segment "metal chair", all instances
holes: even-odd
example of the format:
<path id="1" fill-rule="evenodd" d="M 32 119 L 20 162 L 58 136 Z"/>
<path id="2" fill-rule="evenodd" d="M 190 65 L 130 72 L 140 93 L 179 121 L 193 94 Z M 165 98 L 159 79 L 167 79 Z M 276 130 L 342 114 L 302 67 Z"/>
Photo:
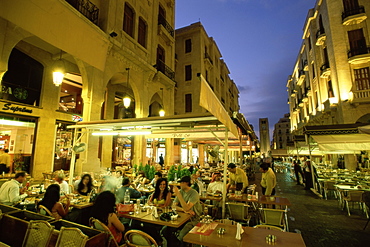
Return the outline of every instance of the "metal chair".
<path id="1" fill-rule="evenodd" d="M 366 191 L 363 193 L 363 197 L 362 199 L 365 205 L 364 205 L 367 215 L 368 220 L 363 230 L 365 230 L 370 220 L 368 213 L 368 209 L 370 208 L 370 191 Z"/>
<path id="2" fill-rule="evenodd" d="M 48 222 L 40 220 L 34 221 L 31 220 L 28 225 L 28 226 L 22 246 L 25 247 L 39 247 L 48 246 L 52 233 L 54 229 L 54 226 L 51 226 Z"/>
<path id="3" fill-rule="evenodd" d="M 42 205 L 38 205 L 38 209 L 37 212 L 43 215 L 48 215 L 54 218 L 54 217 L 50 211 L 50 210 L 46 208 L 46 207 Z"/>
<path id="4" fill-rule="evenodd" d="M 345 205 L 343 205 L 347 208 L 348 216 L 350 216 L 349 202 L 352 202 L 352 204 L 356 202 L 360 204 L 358 205 L 361 207 L 363 203 L 362 199 L 363 191 L 348 191 L 347 194 L 348 195 L 343 198 Z"/>
<path id="5" fill-rule="evenodd" d="M 333 191 L 335 198 L 337 198 L 337 190 L 335 186 L 333 186 L 337 183 L 334 181 L 325 181 L 324 184 L 323 189 L 324 187 L 324 193 L 326 201 L 327 199 L 327 195 L 329 191 Z"/>
<path id="6" fill-rule="evenodd" d="M 219 220 L 215 220 L 215 222 L 218 222 L 222 224 L 231 225 L 237 225 L 237 222 L 229 219 L 221 219 Z"/>
<path id="7" fill-rule="evenodd" d="M 285 232 L 286 231 L 282 228 L 276 226 L 270 225 L 265 225 L 261 224 L 263 225 L 257 225 L 253 227 L 255 228 L 259 228 L 273 230 Z"/>
<path id="8" fill-rule="evenodd" d="M 230 203 L 226 203 L 228 210 L 230 214 L 230 218 L 233 220 L 238 221 L 243 221 L 247 222 L 248 226 L 251 218 L 251 216 L 248 212 L 249 205 L 242 203 L 238 203 L 228 202 Z"/>
<path id="9" fill-rule="evenodd" d="M 81 230 L 77 228 L 72 228 L 61 227 L 61 229 L 55 246 L 58 247 L 76 247 L 74 246 L 84 247 L 86 244 L 88 237 L 87 235 L 83 234 Z"/>
<path id="10" fill-rule="evenodd" d="M 158 247 L 158 245 L 154 239 L 151 236 L 144 232 L 139 230 L 130 230 L 125 233 L 124 238 L 127 247 L 143 247 L 145 246 Z"/>
<path id="11" fill-rule="evenodd" d="M 284 220 L 284 214 L 287 212 L 284 210 L 278 209 L 260 208 L 261 212 L 262 219 L 261 224 L 264 225 L 270 225 L 279 227 L 284 229 L 285 232 L 287 228 L 287 226 Z"/>
<path id="12" fill-rule="evenodd" d="M 98 230 L 105 232 L 109 236 L 107 245 L 105 246 L 109 246 L 122 247 L 126 245 L 122 245 L 120 246 L 115 239 L 109 228 L 103 223 L 97 219 L 96 219 L 92 217 L 89 220 L 89 222 L 90 226 Z"/>

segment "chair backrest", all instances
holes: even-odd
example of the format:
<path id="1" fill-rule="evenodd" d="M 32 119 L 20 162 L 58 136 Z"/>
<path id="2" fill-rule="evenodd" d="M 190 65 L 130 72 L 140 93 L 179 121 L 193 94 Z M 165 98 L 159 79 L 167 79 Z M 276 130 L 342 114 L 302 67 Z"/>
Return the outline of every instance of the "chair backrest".
<path id="1" fill-rule="evenodd" d="M 333 185 L 335 185 L 335 181 L 325 181 L 324 184 L 324 188 L 328 190 L 336 190 L 336 187 Z"/>
<path id="2" fill-rule="evenodd" d="M 255 228 L 259 228 L 273 230 L 285 232 L 286 231 L 282 228 L 276 226 L 270 225 L 257 225 L 253 227 Z"/>
<path id="3" fill-rule="evenodd" d="M 50 211 L 50 210 L 46 208 L 46 207 L 42 205 L 38 205 L 38 212 L 43 215 L 48 215 L 52 217 L 54 217 Z"/>
<path id="4" fill-rule="evenodd" d="M 227 205 L 230 215 L 231 219 L 235 220 L 239 220 L 244 221 L 242 220 L 247 220 L 248 212 L 248 205 L 247 205 L 243 203 L 233 203 L 229 202 L 231 203 L 227 203 Z"/>
<path id="5" fill-rule="evenodd" d="M 54 229 L 54 226 L 51 226 L 48 222 L 40 220 L 34 221 L 31 220 L 28 225 L 28 226 L 23 242 L 22 246 L 25 247 L 39 247 L 48 246 L 52 233 Z"/>
<path id="6" fill-rule="evenodd" d="M 362 201 L 363 191 L 348 191 L 348 197 L 347 195 L 348 201 L 358 202 L 361 202 Z"/>
<path id="7" fill-rule="evenodd" d="M 154 239 L 149 235 L 146 233 L 139 230 L 130 230 L 126 232 L 124 238 L 126 245 L 130 247 L 141 247 L 148 246 L 157 247 L 158 245 Z"/>
<path id="8" fill-rule="evenodd" d="M 262 224 L 272 225 L 281 227 L 285 226 L 283 224 L 283 217 L 285 212 L 284 210 L 276 209 L 261 208 L 262 213 L 263 217 L 263 221 Z"/>
<path id="9" fill-rule="evenodd" d="M 76 246 L 83 247 L 85 246 L 88 239 L 88 236 L 82 233 L 81 229 L 70 227 L 72 228 L 61 227 L 61 229 L 55 246 L 58 247 L 74 247 Z"/>
<path id="10" fill-rule="evenodd" d="M 103 223 L 97 219 L 96 219 L 92 217 L 89 220 L 89 222 L 90 226 L 98 230 L 105 232 L 109 237 L 108 241 L 108 245 L 106 246 L 111 246 L 111 244 L 112 244 L 117 247 L 119 247 L 119 245 L 115 239 L 112 233 L 108 227 Z"/>
<path id="11" fill-rule="evenodd" d="M 370 191 L 364 191 L 362 195 L 362 201 L 364 202 L 366 206 L 370 208 Z"/>

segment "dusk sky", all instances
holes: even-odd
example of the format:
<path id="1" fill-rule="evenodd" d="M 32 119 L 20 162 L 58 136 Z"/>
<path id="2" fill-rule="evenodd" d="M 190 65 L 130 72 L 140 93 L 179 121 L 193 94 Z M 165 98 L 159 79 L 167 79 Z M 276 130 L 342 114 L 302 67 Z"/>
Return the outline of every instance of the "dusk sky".
<path id="1" fill-rule="evenodd" d="M 176 28 L 184 27 L 200 20 L 206 30 L 208 35 L 214 38 L 230 71 L 230 77 L 237 85 L 240 92 L 240 112 L 244 114 L 249 123 L 253 125 L 258 135 L 258 118 L 269 117 L 270 133 L 274 125 L 285 113 L 289 113 L 289 107 L 287 103 L 288 96 L 286 89 L 287 78 L 292 72 L 302 40 L 304 22 L 309 9 L 314 7 L 316 0 L 176 0 Z"/>

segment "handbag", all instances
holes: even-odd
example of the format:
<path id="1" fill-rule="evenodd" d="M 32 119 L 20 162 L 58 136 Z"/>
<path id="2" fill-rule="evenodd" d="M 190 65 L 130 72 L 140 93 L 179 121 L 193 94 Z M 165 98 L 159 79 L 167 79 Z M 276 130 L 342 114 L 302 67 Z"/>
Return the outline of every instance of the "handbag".
<path id="1" fill-rule="evenodd" d="M 125 204 L 119 203 L 116 205 L 117 209 L 117 213 L 120 215 L 124 214 L 128 214 L 130 212 L 134 212 L 134 204 Z"/>

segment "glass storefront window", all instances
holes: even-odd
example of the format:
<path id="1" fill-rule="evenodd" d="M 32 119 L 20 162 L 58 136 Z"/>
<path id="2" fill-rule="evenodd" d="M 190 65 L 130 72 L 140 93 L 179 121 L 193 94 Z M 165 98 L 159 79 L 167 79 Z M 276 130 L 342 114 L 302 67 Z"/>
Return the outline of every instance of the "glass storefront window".
<path id="1" fill-rule="evenodd" d="M 69 170 L 70 168 L 70 164 L 72 155 L 71 151 L 72 147 L 73 135 L 73 129 L 67 129 L 66 126 L 71 125 L 70 123 L 66 123 L 60 122 L 57 121 L 56 126 L 56 134 L 55 147 L 54 162 L 54 166 L 53 171 L 60 170 Z"/>
<path id="2" fill-rule="evenodd" d="M 81 95 L 82 93 L 82 84 L 81 84 L 70 79 L 68 79 L 68 77 L 73 78 L 77 77 L 78 78 L 80 77 L 78 76 L 71 77 L 74 75 L 67 74 L 66 77 L 61 86 L 59 105 L 59 110 L 61 111 L 73 113 L 82 115 L 83 107 L 83 103 Z"/>

